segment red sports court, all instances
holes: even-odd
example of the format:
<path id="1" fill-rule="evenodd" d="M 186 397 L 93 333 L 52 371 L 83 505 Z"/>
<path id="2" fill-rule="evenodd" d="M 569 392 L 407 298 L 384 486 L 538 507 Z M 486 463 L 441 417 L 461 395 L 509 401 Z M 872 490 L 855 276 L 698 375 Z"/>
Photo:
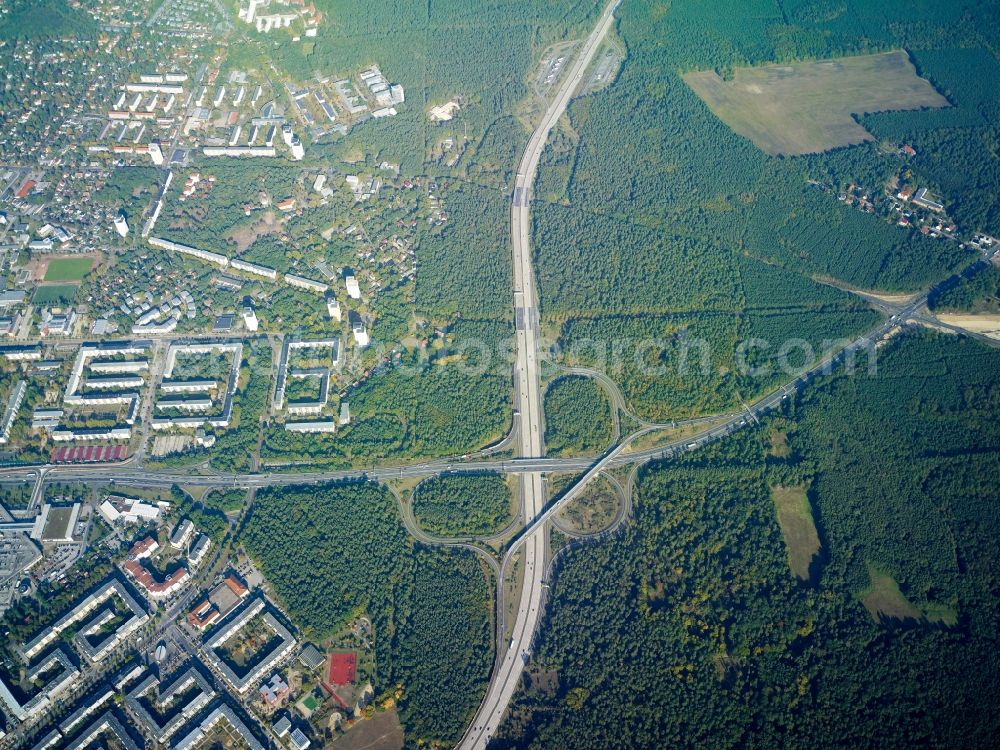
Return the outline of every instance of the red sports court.
<path id="1" fill-rule="evenodd" d="M 331 685 L 344 685 L 353 684 L 356 674 L 356 654 L 352 652 L 348 653 L 337 653 L 331 654 L 327 677 L 327 683 Z"/>

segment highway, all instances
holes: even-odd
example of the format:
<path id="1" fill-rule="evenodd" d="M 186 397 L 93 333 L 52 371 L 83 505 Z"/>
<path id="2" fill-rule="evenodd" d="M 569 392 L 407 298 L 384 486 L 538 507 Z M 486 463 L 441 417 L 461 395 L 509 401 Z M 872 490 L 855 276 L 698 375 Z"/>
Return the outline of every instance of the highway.
<path id="1" fill-rule="evenodd" d="M 538 459 L 544 456 L 544 422 L 539 372 L 538 334 L 539 314 L 531 252 L 531 192 L 540 158 L 551 131 L 565 111 L 586 70 L 611 26 L 619 0 L 612 0 L 604 10 L 596 26 L 582 47 L 529 140 L 517 171 L 511 209 L 511 230 L 516 338 L 515 378 L 520 421 L 518 448 L 521 459 Z M 529 531 L 521 536 L 523 582 L 509 646 L 499 640 L 505 635 L 501 622 L 504 609 L 501 595 L 504 583 L 503 575 L 498 583 L 498 657 L 485 698 L 459 747 L 465 750 L 480 750 L 488 744 L 518 686 L 542 610 L 544 564 L 547 541 L 544 526 L 533 522 L 541 515 L 546 502 L 545 486 L 541 472 L 529 471 L 522 475 L 520 484 L 522 517 Z M 505 574 L 516 553 L 512 547 L 505 557 L 501 569 Z"/>

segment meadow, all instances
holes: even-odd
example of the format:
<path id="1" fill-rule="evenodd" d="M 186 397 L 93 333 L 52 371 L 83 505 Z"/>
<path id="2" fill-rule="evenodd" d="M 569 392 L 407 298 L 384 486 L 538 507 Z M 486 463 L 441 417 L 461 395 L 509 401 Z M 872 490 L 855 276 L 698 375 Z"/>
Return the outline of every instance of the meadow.
<path id="1" fill-rule="evenodd" d="M 810 580 L 810 566 L 815 555 L 820 551 L 821 547 L 807 493 L 808 486 L 786 486 L 776 485 L 771 487 L 771 496 L 775 506 L 778 522 L 788 550 L 789 568 L 801 580 Z"/>
<path id="2" fill-rule="evenodd" d="M 683 78 L 718 117 L 737 133 L 748 138 L 769 155 L 800 155 L 863 143 L 874 138 L 852 115 L 877 112 L 949 107 L 949 103 L 927 80 L 920 78 L 905 50 L 884 53 L 751 68 L 737 67 L 731 80 L 724 80 L 713 70 L 690 72 Z"/>

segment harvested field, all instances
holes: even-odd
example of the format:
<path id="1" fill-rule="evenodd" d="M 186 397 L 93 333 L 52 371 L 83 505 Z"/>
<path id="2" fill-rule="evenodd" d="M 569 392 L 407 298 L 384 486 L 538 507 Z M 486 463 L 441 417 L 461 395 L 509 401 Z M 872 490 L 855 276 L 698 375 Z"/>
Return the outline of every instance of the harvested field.
<path id="1" fill-rule="evenodd" d="M 946 107 L 950 104 L 926 79 L 920 79 L 905 50 L 800 63 L 736 69 L 732 80 L 724 81 L 713 71 L 698 71 L 685 74 L 684 80 L 725 124 L 770 155 L 797 155 L 820 152 L 873 140 L 873 136 L 851 116 L 868 113 Z"/>
<path id="2" fill-rule="evenodd" d="M 404 746 L 404 738 L 403 731 L 396 710 L 389 710 L 375 714 L 372 718 L 359 721 L 343 735 L 339 736 L 331 743 L 326 746 L 335 750 L 398 750 Z"/>

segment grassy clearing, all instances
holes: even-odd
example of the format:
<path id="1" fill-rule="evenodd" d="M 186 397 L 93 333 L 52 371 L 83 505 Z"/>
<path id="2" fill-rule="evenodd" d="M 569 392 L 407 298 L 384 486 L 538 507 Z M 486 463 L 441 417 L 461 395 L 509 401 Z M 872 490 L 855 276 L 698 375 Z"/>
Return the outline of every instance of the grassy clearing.
<path id="1" fill-rule="evenodd" d="M 859 595 L 862 603 L 876 621 L 880 621 L 887 618 L 898 620 L 919 620 L 922 616 L 921 611 L 910 603 L 900 589 L 893 577 L 869 566 L 870 586 Z"/>
<path id="2" fill-rule="evenodd" d="M 814 557 L 821 547 L 807 493 L 809 488 L 805 485 L 787 486 L 776 485 L 771 488 L 771 494 L 777 514 L 778 520 L 788 551 L 788 561 L 791 572 L 801 580 L 808 580 L 810 576 L 810 566 Z"/>
<path id="3" fill-rule="evenodd" d="M 90 257 L 70 257 L 68 258 L 53 258 L 48 262 L 44 276 L 44 281 L 48 282 L 71 281 L 82 281 L 93 265 L 94 259 Z"/>
<path id="4" fill-rule="evenodd" d="M 558 512 L 557 517 L 562 527 L 568 531 L 580 534 L 592 534 L 600 532 L 611 524 L 618 512 L 620 501 L 619 494 L 605 477 L 599 476 L 590 482 L 581 495 Z"/>
<path id="5" fill-rule="evenodd" d="M 937 602 L 927 602 L 920 608 L 911 603 L 902 592 L 892 576 L 882 572 L 869 564 L 868 569 L 872 584 L 858 595 L 862 603 L 877 622 L 888 618 L 899 620 L 916 620 L 953 627 L 958 621 L 958 613 L 954 608 L 946 604 Z"/>
<path id="6" fill-rule="evenodd" d="M 722 121 L 770 155 L 794 155 L 819 152 L 873 140 L 873 136 L 853 118 L 851 114 L 947 107 L 949 103 L 929 82 L 919 77 L 905 50 L 800 63 L 736 69 L 732 80 L 724 81 L 713 71 L 699 71 L 686 74 L 684 80 Z"/>
<path id="7" fill-rule="evenodd" d="M 70 304 L 74 299 L 78 291 L 79 286 L 75 284 L 58 284 L 37 287 L 32 297 L 32 302 L 37 305 L 47 305 Z"/>
<path id="8" fill-rule="evenodd" d="M 788 458 L 791 454 L 791 449 L 788 440 L 788 436 L 786 432 L 776 429 L 771 431 L 769 438 L 769 447 L 768 451 L 769 455 L 778 458 Z"/>
<path id="9" fill-rule="evenodd" d="M 937 603 L 928 603 L 923 609 L 925 618 L 929 621 L 943 624 L 949 626 L 953 626 L 957 624 L 958 616 L 957 611 L 948 605 Z"/>

